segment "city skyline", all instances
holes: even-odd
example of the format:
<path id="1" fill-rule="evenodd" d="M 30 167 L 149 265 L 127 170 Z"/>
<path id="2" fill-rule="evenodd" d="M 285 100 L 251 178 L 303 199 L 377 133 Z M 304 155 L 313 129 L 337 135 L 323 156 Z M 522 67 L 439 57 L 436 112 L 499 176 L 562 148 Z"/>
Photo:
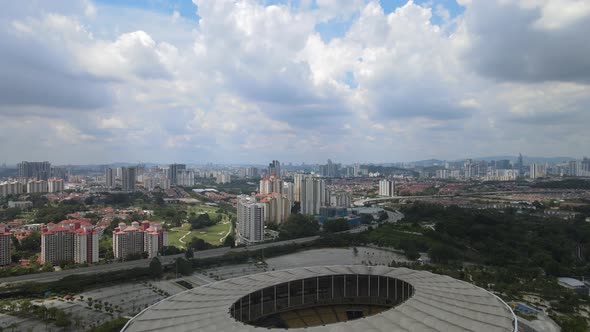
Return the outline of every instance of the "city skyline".
<path id="1" fill-rule="evenodd" d="M 34 158 L 64 164 L 92 164 L 125 161 L 245 163 L 267 160 L 320 161 L 328 154 L 333 160 L 383 162 L 434 158 L 452 160 L 471 155 L 519 154 L 584 156 L 584 142 L 589 141 L 590 105 L 590 52 L 584 32 L 590 28 L 590 6 L 580 1 L 436 1 L 283 1 L 192 1 L 154 2 L 66 0 L 27 4 L 23 2 L 6 2 L 0 15 L 0 47 L 6 52 L 0 59 L 0 126 L 1 152 L 9 163 Z"/>

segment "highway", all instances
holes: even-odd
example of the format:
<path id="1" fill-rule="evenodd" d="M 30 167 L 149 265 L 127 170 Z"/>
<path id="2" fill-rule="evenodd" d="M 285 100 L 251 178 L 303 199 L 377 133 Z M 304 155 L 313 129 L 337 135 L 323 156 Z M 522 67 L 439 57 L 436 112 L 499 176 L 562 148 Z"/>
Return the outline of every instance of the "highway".
<path id="1" fill-rule="evenodd" d="M 381 197 L 360 199 L 353 202 L 353 206 L 359 207 L 371 205 L 376 203 L 380 203 L 394 200 L 403 199 L 430 198 L 462 197 L 493 195 L 520 194 L 537 194 L 541 193 L 545 194 L 554 193 L 562 193 L 575 192 L 571 189 L 556 189 L 554 190 L 534 190 L 528 191 L 524 190 L 506 191 L 473 192 L 466 192 L 458 194 L 431 195 L 415 196 L 401 196 Z"/>
<path id="2" fill-rule="evenodd" d="M 101 273 L 149 266 L 150 259 L 143 259 L 139 260 L 122 262 L 114 262 L 109 264 L 105 264 L 67 270 L 52 272 L 48 272 L 12 277 L 0 278 L 0 286 L 5 286 L 9 284 L 28 282 L 49 282 L 58 280 L 69 275 L 78 274 L 84 274 Z M 237 252 L 252 251 L 274 247 L 289 244 L 296 244 L 310 242 L 319 238 L 319 236 L 313 236 L 298 239 L 267 243 L 243 247 L 233 248 L 225 247 L 212 249 L 208 250 L 198 251 L 194 253 L 194 258 L 203 258 L 220 257 L 230 252 Z M 163 265 L 173 264 L 175 259 L 180 257 L 184 257 L 184 254 L 176 254 L 178 255 L 161 256 L 159 257 Z M 362 231 L 361 229 L 350 230 L 356 232 Z"/>

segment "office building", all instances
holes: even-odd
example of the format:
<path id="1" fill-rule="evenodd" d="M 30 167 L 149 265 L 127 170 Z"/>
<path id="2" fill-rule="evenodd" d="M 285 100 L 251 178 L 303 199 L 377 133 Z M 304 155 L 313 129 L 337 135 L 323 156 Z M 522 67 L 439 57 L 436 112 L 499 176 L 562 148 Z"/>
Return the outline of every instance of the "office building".
<path id="1" fill-rule="evenodd" d="M 48 182 L 44 180 L 30 180 L 26 185 L 26 189 L 27 193 L 31 194 L 36 193 L 47 193 L 48 191 Z"/>
<path id="2" fill-rule="evenodd" d="M 263 203 L 258 203 L 254 197 L 243 195 L 238 196 L 237 215 L 237 219 L 239 235 L 239 241 L 241 242 L 250 243 L 259 242 L 264 240 L 264 223 L 266 212 L 266 205 Z"/>
<path id="3" fill-rule="evenodd" d="M 115 168 L 106 168 L 105 171 L 105 186 L 109 189 L 114 189 L 116 186 L 116 176 L 117 172 Z"/>
<path id="4" fill-rule="evenodd" d="M 51 193 L 63 192 L 65 188 L 64 180 L 60 178 L 52 178 L 48 180 L 48 192 Z"/>
<path id="5" fill-rule="evenodd" d="M 186 170 L 186 165 L 184 164 L 170 164 L 168 170 L 168 177 L 170 180 L 171 185 L 177 185 L 177 177 L 178 171 L 185 170 Z"/>
<path id="6" fill-rule="evenodd" d="M 51 174 L 51 165 L 48 161 L 40 162 L 32 162 L 24 161 L 17 164 L 18 177 L 25 180 L 25 181 L 30 179 L 37 180 L 48 180 Z"/>
<path id="7" fill-rule="evenodd" d="M 395 196 L 395 181 L 391 180 L 384 179 L 379 181 L 379 195 L 381 196 L 390 197 Z"/>
<path id="8" fill-rule="evenodd" d="M 122 190 L 125 191 L 135 191 L 136 189 L 136 167 L 123 167 L 122 170 Z"/>
<path id="9" fill-rule="evenodd" d="M 0 266 L 3 266 L 11 264 L 11 233 L 7 228 L 6 224 L 0 223 Z"/>
<path id="10" fill-rule="evenodd" d="M 323 179 L 317 177 L 311 176 L 305 176 L 302 181 L 301 185 L 300 196 L 301 213 L 303 214 L 316 215 L 320 213 L 320 209 L 322 206 L 326 206 L 327 201 L 327 197 L 325 183 Z"/>

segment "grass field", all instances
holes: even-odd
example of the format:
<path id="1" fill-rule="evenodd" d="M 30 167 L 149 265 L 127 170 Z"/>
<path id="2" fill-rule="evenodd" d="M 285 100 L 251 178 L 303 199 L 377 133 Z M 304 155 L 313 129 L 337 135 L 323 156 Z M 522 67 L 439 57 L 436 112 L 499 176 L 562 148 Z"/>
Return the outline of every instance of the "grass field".
<path id="1" fill-rule="evenodd" d="M 168 243 L 179 248 L 185 248 L 187 243 L 194 237 L 200 238 L 213 245 L 219 245 L 223 243 L 223 240 L 228 232 L 231 228 L 231 222 L 224 220 L 219 223 L 210 227 L 194 230 L 190 230 L 190 224 L 185 224 L 181 227 L 171 229 L 168 233 Z M 180 241 L 181 237 L 185 243 Z M 187 236 L 187 232 L 190 232 Z"/>

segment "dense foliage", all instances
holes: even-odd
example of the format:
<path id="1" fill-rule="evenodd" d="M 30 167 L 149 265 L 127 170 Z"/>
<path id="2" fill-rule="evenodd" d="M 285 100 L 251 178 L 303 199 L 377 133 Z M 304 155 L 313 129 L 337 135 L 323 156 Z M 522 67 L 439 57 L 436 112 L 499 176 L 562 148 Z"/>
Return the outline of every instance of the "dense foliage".
<path id="1" fill-rule="evenodd" d="M 316 235 L 318 234 L 320 226 L 314 219 L 312 216 L 300 214 L 293 214 L 289 216 L 286 222 L 282 223 L 279 228 L 279 235 L 280 239 L 290 239 L 306 237 Z"/>
<path id="2" fill-rule="evenodd" d="M 530 187 L 538 188 L 561 189 L 582 189 L 586 190 L 590 189 L 590 181 L 588 180 L 572 178 L 568 178 L 560 181 L 548 181 L 535 183 Z"/>

